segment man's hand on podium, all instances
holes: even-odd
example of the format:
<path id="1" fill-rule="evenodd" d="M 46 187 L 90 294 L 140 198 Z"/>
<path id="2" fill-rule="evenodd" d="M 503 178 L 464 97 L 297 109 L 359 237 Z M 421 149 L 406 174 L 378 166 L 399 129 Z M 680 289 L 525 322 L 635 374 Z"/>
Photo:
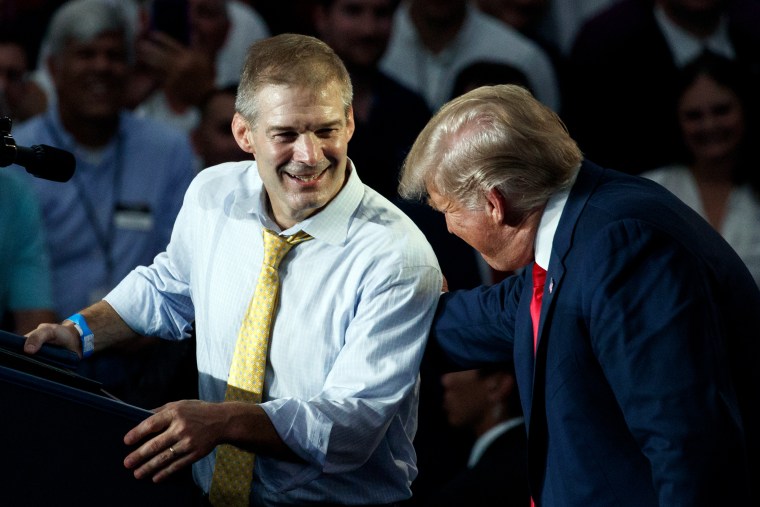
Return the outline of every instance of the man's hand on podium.
<path id="1" fill-rule="evenodd" d="M 124 465 L 133 471 L 135 478 L 150 478 L 155 482 L 162 481 L 178 470 L 200 459 L 210 453 L 217 444 L 226 443 L 263 455 L 289 461 L 302 462 L 300 458 L 283 442 L 266 413 L 258 404 L 245 402 L 229 401 L 214 403 L 195 400 L 184 400 L 167 404 L 155 410 L 155 414 L 142 422 L 125 435 L 124 444 L 140 446 L 125 458 Z"/>
<path id="2" fill-rule="evenodd" d="M 41 324 L 34 330 L 26 334 L 27 339 L 24 345 L 24 352 L 28 354 L 36 354 L 45 343 L 61 346 L 76 353 L 81 359 L 82 355 L 82 348 L 79 334 L 71 321 L 65 321 L 65 324 L 57 324 L 45 323 Z"/>
<path id="3" fill-rule="evenodd" d="M 78 317 L 85 322 L 91 334 L 85 334 L 92 338 L 88 349 L 89 353 L 100 351 L 121 343 L 141 337 L 129 327 L 106 301 L 103 300 L 68 318 Z M 61 324 L 41 324 L 34 330 L 26 334 L 27 339 L 23 350 L 29 354 L 36 354 L 45 343 L 61 346 L 76 353 L 81 360 L 83 355 L 82 338 L 74 323 L 67 319 Z"/>
<path id="4" fill-rule="evenodd" d="M 167 404 L 155 410 L 155 414 L 145 420 L 124 436 L 124 443 L 131 446 L 143 444 L 124 459 L 125 468 L 134 469 L 134 476 L 139 479 L 149 477 L 155 482 L 159 482 L 210 453 L 221 440 L 228 422 L 223 404 L 205 402 L 197 400 L 184 400 Z"/>

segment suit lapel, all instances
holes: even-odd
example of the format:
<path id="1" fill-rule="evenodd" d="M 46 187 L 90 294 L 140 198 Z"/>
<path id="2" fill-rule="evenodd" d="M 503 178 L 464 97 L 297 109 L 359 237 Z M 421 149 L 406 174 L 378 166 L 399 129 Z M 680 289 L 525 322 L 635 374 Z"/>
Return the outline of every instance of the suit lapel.
<path id="1" fill-rule="evenodd" d="M 563 279 L 566 272 L 565 260 L 572 246 L 572 240 L 580 216 L 601 177 L 603 169 L 588 161 L 584 161 L 564 207 L 552 244 L 552 251 L 543 296 L 539 322 L 537 347 L 535 356 L 532 349 L 533 341 L 529 303 L 532 297 L 532 285 L 529 274 L 531 267 L 525 268 L 528 272 L 522 296 L 520 308 L 523 318 L 517 321 L 522 324 L 516 330 L 516 336 L 520 338 L 515 350 L 516 364 L 520 365 L 520 378 L 529 380 L 520 393 L 528 401 L 523 403 L 527 427 L 531 428 L 531 414 L 536 412 L 532 409 L 541 410 L 544 402 L 543 396 L 536 396 L 544 389 L 546 370 L 546 348 L 548 344 L 549 333 L 545 333 L 547 322 L 550 326 L 556 296 L 560 292 Z"/>

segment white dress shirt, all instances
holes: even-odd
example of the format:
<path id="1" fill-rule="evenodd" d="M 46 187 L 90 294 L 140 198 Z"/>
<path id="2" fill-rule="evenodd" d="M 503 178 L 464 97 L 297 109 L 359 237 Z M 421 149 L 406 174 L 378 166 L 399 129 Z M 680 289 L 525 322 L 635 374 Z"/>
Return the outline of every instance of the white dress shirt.
<path id="1" fill-rule="evenodd" d="M 760 200 L 749 185 L 744 185 L 734 189 L 729 196 L 726 213 L 721 226 L 718 231 L 729 244 L 734 249 L 750 271 L 756 283 L 760 286 Z M 673 165 L 647 172 L 641 175 L 662 185 L 704 218 L 706 214 L 696 181 L 688 167 L 681 165 Z"/>
<path id="2" fill-rule="evenodd" d="M 484 453 L 493 442 L 504 433 L 524 423 L 524 417 L 516 417 L 498 424 L 481 435 L 476 441 L 471 450 L 467 465 L 470 469 L 475 467 Z"/>
<path id="3" fill-rule="evenodd" d="M 570 190 L 568 189 L 551 196 L 547 203 L 539 223 L 535 244 L 535 252 L 534 256 L 536 264 L 548 271 L 550 260 L 553 241 L 565 205 L 569 196 Z"/>
<path id="4" fill-rule="evenodd" d="M 345 186 L 326 208 L 282 234 L 290 235 L 302 229 L 315 238 L 293 248 L 280 265 L 281 284 L 279 305 L 273 326 L 262 405 L 282 440 L 306 462 L 298 465 L 257 455 L 253 489 L 254 501 L 274 505 L 312 501 L 343 503 L 388 503 L 408 498 L 416 470 L 412 441 L 417 427 L 418 369 L 442 283 L 440 269 L 430 246 L 416 225 L 387 200 L 363 184 L 352 170 Z M 187 335 L 191 322 L 196 319 L 198 367 L 201 399 L 222 402 L 239 329 L 255 286 L 263 255 L 262 226 L 281 232 L 266 214 L 266 197 L 255 161 L 228 163 L 202 171 L 189 188 L 167 251 L 157 256 L 153 265 L 136 269 L 106 299 L 130 327 L 144 334 L 179 340 Z M 208 492 L 213 469 L 214 453 L 194 465 L 195 480 Z"/>
<path id="5" fill-rule="evenodd" d="M 654 9 L 655 19 L 673 55 L 674 61 L 677 67 L 682 68 L 700 55 L 703 51 L 707 50 L 731 60 L 735 60 L 735 52 L 729 36 L 728 25 L 728 17 L 723 14 L 715 31 L 707 37 L 700 38 L 685 30 L 669 19 L 662 6 L 657 5 Z"/>
<path id="6" fill-rule="evenodd" d="M 408 5 L 402 4 L 395 14 L 392 36 L 385 54 L 380 63 L 382 70 L 401 83 L 424 97 L 433 112 L 451 98 L 452 89 L 458 74 L 469 65 L 478 62 L 491 62 L 507 64 L 522 72 L 526 77 L 536 98 L 555 111 L 559 110 L 560 100 L 558 84 L 551 61 L 538 45 L 512 28 L 468 5 L 465 20 L 454 40 L 438 54 L 431 53 L 423 44 L 410 17 Z"/>

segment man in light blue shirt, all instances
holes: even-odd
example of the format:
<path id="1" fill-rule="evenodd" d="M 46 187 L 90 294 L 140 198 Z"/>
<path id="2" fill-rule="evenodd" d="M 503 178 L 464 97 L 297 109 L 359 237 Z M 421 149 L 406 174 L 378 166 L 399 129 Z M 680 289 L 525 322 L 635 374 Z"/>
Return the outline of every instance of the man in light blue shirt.
<path id="1" fill-rule="evenodd" d="M 47 246 L 51 259 L 55 311 L 63 318 L 99 300 L 136 266 L 150 263 L 154 256 L 165 249 L 185 191 L 194 175 L 193 154 L 188 136 L 155 121 L 135 117 L 124 108 L 126 88 L 129 76 L 132 48 L 126 16 L 119 8 L 98 0 L 78 0 L 67 3 L 55 13 L 48 31 L 51 52 L 48 64 L 56 89 L 56 100 L 45 113 L 28 120 L 13 130 L 18 145 L 46 144 L 72 152 L 76 159 L 76 172 L 67 184 L 27 176 L 39 199 L 46 232 Z"/>
<path id="2" fill-rule="evenodd" d="M 101 302 L 71 318 L 84 319 L 93 333 L 95 352 L 139 334 L 160 335 L 171 340 L 186 338 L 195 319 L 201 399 L 170 403 L 124 436 L 128 445 L 142 444 L 124 460 L 136 477 L 163 480 L 173 472 L 193 462 L 196 482 L 208 493 L 214 468 L 215 446 L 225 442 L 257 453 L 251 481 L 251 502 L 255 505 L 391 505 L 409 498 L 416 471 L 413 441 L 417 422 L 418 369 L 443 279 L 434 254 L 421 232 L 393 204 L 360 182 L 359 171 L 347 158 L 347 144 L 354 130 L 351 81 L 340 59 L 323 42 L 303 35 L 282 35 L 253 44 L 241 79 L 232 129 L 241 148 L 255 157 L 255 162 L 228 163 L 201 171 L 188 190 L 168 247 L 151 266 L 138 268 Z M 314 238 L 295 247 L 280 264 L 280 294 L 271 333 L 262 403 L 222 402 L 238 334 L 262 264 L 264 227 L 284 236 L 304 231 Z M 26 351 L 34 353 L 42 342 L 58 343 L 82 354 L 81 335 L 70 320 L 61 325 L 42 327 L 29 335 Z"/>
<path id="3" fill-rule="evenodd" d="M 166 248 L 185 191 L 194 175 L 193 152 L 187 135 L 156 121 L 137 117 L 124 108 L 133 50 L 128 20 L 120 5 L 97 0 L 72 0 L 64 4 L 55 12 L 48 29 L 50 52 L 47 62 L 55 87 L 56 99 L 44 114 L 31 118 L 16 129 L 14 135 L 19 145 L 47 144 L 74 153 L 77 171 L 69 182 L 62 184 L 25 175 L 38 196 L 46 235 L 46 247 L 50 257 L 54 308 L 59 320 L 98 301 L 135 267 L 151 263 L 154 257 Z M 193 362 L 188 346 L 143 339 L 130 356 L 101 355 L 83 363 L 78 369 L 79 373 L 103 383 L 105 388 L 126 401 L 148 408 L 174 398 L 174 377 L 182 371 L 183 361 Z M 162 372 L 148 375 L 144 364 L 155 361 L 165 366 Z"/>

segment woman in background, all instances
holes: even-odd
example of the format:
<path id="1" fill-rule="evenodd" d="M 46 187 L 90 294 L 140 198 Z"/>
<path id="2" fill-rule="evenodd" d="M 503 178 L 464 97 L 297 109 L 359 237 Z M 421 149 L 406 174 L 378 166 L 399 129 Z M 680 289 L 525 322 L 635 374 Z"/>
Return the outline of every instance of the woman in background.
<path id="1" fill-rule="evenodd" d="M 752 141 L 758 142 L 754 128 L 754 110 L 749 101 L 748 87 L 750 82 L 731 61 L 712 54 L 704 54 L 683 69 L 677 98 L 677 113 L 685 150 L 684 163 L 664 167 L 642 174 L 664 186 L 701 215 L 721 234 L 740 256 L 760 287 L 760 183 L 757 146 L 751 146 Z"/>

